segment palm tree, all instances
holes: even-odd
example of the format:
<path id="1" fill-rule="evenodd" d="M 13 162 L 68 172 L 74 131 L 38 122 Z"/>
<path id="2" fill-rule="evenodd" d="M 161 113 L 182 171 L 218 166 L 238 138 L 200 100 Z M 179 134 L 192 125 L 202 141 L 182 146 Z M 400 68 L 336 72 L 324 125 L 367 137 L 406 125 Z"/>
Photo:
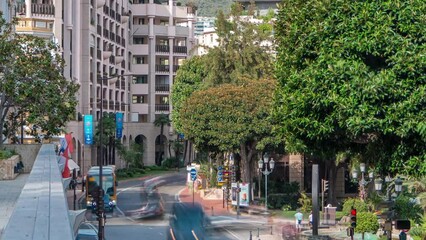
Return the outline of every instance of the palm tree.
<path id="1" fill-rule="evenodd" d="M 159 138 L 160 144 L 160 151 L 158 155 L 158 159 L 156 161 L 157 164 L 160 165 L 162 161 L 162 157 L 164 153 L 164 146 L 163 137 L 162 139 L 164 129 L 164 125 L 169 125 L 171 122 L 169 118 L 169 115 L 165 114 L 162 113 L 160 116 L 155 119 L 154 124 L 156 127 L 160 127 L 160 140 Z"/>

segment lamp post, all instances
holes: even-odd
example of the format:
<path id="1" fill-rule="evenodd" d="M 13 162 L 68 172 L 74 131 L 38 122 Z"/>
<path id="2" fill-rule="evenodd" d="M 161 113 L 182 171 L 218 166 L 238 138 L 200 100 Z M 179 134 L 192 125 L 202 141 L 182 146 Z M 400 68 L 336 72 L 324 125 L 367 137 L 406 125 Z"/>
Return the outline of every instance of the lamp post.
<path id="1" fill-rule="evenodd" d="M 273 170 L 275 165 L 275 161 L 272 158 L 270 159 L 268 154 L 266 152 L 263 156 L 263 161 L 261 158 L 258 162 L 258 167 L 260 172 L 264 175 L 265 175 L 265 211 L 269 210 L 268 209 L 267 202 L 267 185 L 268 183 L 267 178 L 270 173 L 272 173 Z"/>
<path id="2" fill-rule="evenodd" d="M 99 128 L 100 132 L 99 137 L 100 149 L 99 172 L 99 194 L 98 192 L 99 203 L 103 203 L 102 204 L 98 204 L 98 236 L 99 240 L 104 240 L 104 236 L 105 220 L 106 217 L 104 211 L 104 204 L 103 176 L 103 161 L 104 155 L 102 139 L 103 133 L 103 105 L 104 99 L 103 88 L 103 84 L 104 80 L 107 81 L 115 78 L 127 76 L 130 76 L 130 74 L 126 74 L 124 75 L 119 75 L 107 77 L 103 77 L 99 76 L 98 77 L 101 83 L 101 95 L 100 118 Z"/>
<path id="3" fill-rule="evenodd" d="M 372 181 L 374 177 L 374 173 L 373 172 L 369 172 L 368 177 L 368 179 L 366 178 L 365 173 L 367 172 L 367 168 L 365 163 L 360 163 L 360 166 L 361 178 L 359 182 L 361 198 L 363 200 L 365 200 L 366 196 L 366 191 L 365 189 L 368 184 Z M 358 180 L 358 173 L 357 169 L 353 169 L 352 172 L 352 178 L 356 180 L 357 178 Z"/>
<path id="4" fill-rule="evenodd" d="M 393 201 L 391 191 L 392 193 L 392 184 L 391 186 L 392 179 L 389 177 L 385 177 L 385 181 L 388 185 L 386 189 L 387 202 L 389 207 L 387 218 L 385 225 L 385 229 L 387 230 L 387 239 L 390 240 L 392 239 L 392 221 L 394 216 L 394 212 L 390 210 L 393 205 Z M 394 191 L 397 195 L 402 191 L 402 187 L 403 181 L 398 176 L 394 181 Z M 383 179 L 379 178 L 375 180 L 375 190 L 379 193 L 382 189 L 383 183 Z"/>

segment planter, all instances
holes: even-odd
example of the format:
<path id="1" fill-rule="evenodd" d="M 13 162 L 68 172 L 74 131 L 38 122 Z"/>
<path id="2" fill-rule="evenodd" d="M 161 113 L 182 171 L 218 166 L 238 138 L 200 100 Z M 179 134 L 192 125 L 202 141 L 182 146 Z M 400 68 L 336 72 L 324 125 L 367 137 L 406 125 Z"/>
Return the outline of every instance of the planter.
<path id="1" fill-rule="evenodd" d="M 17 167 L 19 162 L 20 162 L 20 157 L 19 155 L 15 155 L 8 159 L 0 160 L 0 180 L 12 180 L 16 178 L 19 174 L 20 173 L 15 171 L 15 167 Z"/>

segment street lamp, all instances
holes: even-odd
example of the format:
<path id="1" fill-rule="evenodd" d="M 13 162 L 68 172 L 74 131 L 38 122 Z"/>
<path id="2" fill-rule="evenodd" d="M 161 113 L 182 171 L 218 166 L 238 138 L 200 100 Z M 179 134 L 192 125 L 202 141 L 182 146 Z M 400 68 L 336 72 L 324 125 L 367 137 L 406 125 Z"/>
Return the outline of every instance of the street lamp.
<path id="1" fill-rule="evenodd" d="M 371 170 L 368 175 L 368 179 L 366 179 L 365 173 L 367 172 L 367 168 L 365 163 L 360 163 L 359 169 L 360 169 L 361 174 L 361 178 L 359 182 L 360 188 L 361 199 L 364 200 L 365 200 L 366 195 L 366 191 L 365 189 L 368 184 L 372 181 L 374 177 L 374 174 Z M 352 172 L 352 177 L 354 180 L 358 179 L 358 171 L 357 169 L 353 169 Z"/>
<path id="2" fill-rule="evenodd" d="M 390 240 L 392 239 L 392 219 L 394 215 L 393 210 L 391 212 L 390 210 L 393 204 L 392 196 L 391 191 L 392 193 L 392 185 L 390 184 L 392 180 L 388 175 L 385 179 L 385 181 L 388 185 L 386 190 L 387 202 L 389 207 L 387 218 L 385 225 L 385 229 L 387 230 L 387 239 Z M 402 186 L 403 182 L 401 178 L 397 177 L 394 181 L 394 192 L 398 195 L 401 191 L 402 193 Z M 375 180 L 375 190 L 379 193 L 382 189 L 383 183 L 383 179 L 379 178 Z"/>
<path id="3" fill-rule="evenodd" d="M 264 175 L 265 175 L 265 211 L 269 210 L 268 209 L 267 202 L 267 185 L 268 183 L 267 178 L 270 173 L 272 173 L 273 170 L 275 165 L 275 161 L 271 158 L 269 161 L 269 156 L 266 152 L 263 156 L 263 161 L 261 158 L 258 162 L 258 167 L 260 172 Z"/>
<path id="4" fill-rule="evenodd" d="M 105 220 L 106 217 L 104 211 L 104 204 L 103 175 L 103 167 L 104 153 L 102 140 L 103 132 L 103 104 L 104 100 L 103 87 L 103 82 L 106 81 L 119 77 L 130 76 L 130 74 L 125 74 L 123 75 L 118 75 L 107 77 L 98 76 L 98 80 L 100 80 L 101 84 L 101 95 L 100 118 L 99 128 L 100 132 L 99 137 L 100 149 L 99 172 L 99 188 L 98 198 L 100 199 L 98 202 L 103 204 L 98 204 L 98 236 L 99 240 L 104 240 L 104 236 Z"/>

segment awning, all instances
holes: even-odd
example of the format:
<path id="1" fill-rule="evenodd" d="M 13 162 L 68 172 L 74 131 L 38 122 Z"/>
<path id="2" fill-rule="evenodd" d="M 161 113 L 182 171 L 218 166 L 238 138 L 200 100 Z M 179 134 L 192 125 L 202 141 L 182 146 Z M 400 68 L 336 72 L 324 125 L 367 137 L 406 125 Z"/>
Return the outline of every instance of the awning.
<path id="1" fill-rule="evenodd" d="M 70 171 L 74 171 L 72 170 L 75 169 L 78 171 L 80 170 L 80 168 L 73 159 L 69 159 L 68 162 L 68 169 L 69 167 Z"/>

